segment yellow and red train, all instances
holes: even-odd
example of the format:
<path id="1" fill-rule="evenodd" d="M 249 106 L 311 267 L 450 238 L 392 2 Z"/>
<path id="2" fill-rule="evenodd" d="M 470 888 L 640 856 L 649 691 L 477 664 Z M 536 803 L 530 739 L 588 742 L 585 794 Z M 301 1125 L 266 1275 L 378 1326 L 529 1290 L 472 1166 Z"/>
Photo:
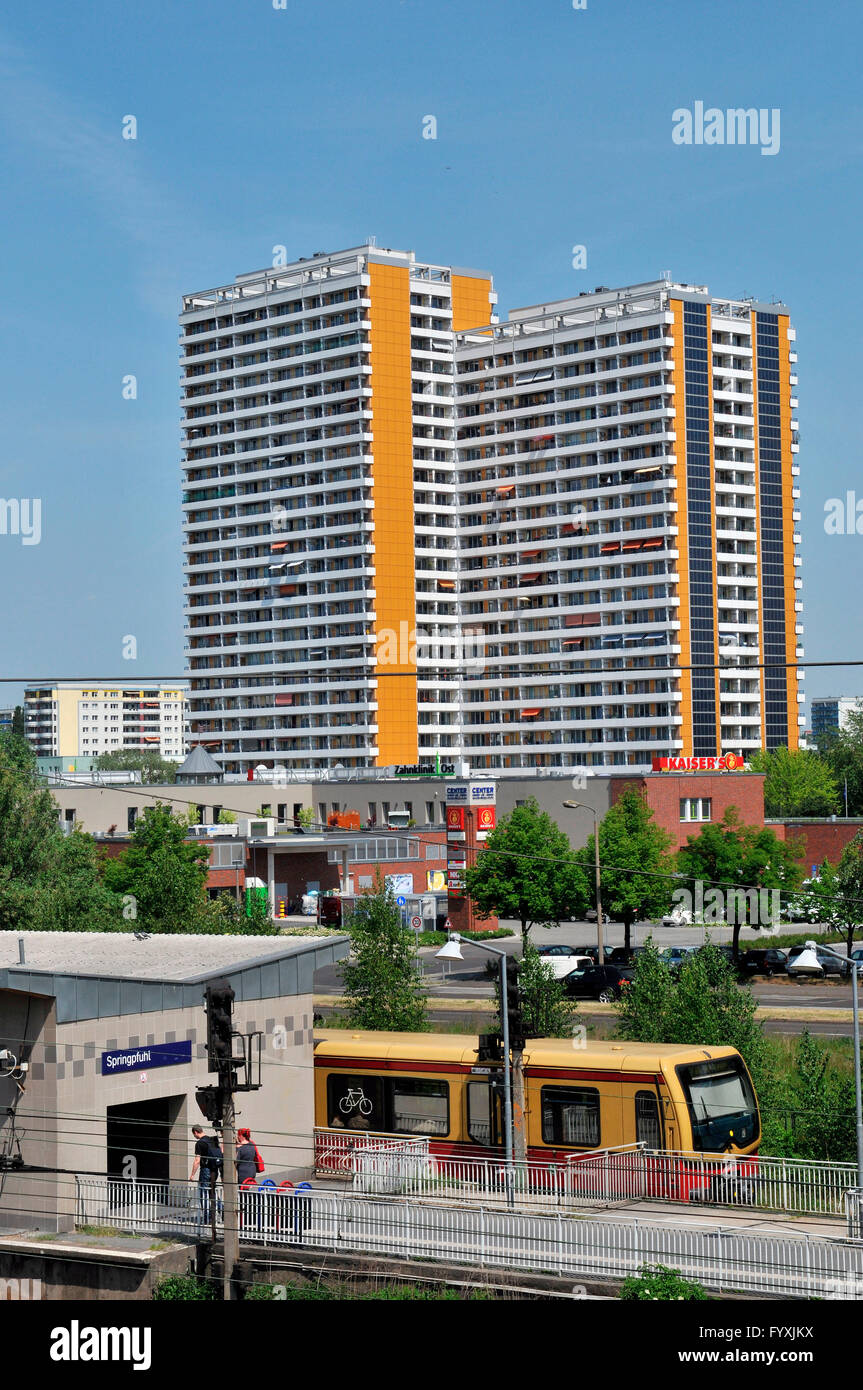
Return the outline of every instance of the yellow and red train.
<path id="1" fill-rule="evenodd" d="M 599 1041 L 580 1046 L 561 1039 L 531 1039 L 524 1050 L 525 1127 L 528 1158 L 533 1161 L 556 1161 L 593 1150 L 642 1143 L 650 1150 L 746 1156 L 757 1153 L 761 1130 L 756 1094 L 744 1061 L 733 1048 Z M 503 1137 L 501 1066 L 478 1062 L 478 1037 L 468 1036 L 327 1030 L 316 1033 L 315 1056 L 316 1123 L 319 1128 L 364 1130 L 381 1134 L 428 1136 L 432 1152 L 500 1156 Z"/>

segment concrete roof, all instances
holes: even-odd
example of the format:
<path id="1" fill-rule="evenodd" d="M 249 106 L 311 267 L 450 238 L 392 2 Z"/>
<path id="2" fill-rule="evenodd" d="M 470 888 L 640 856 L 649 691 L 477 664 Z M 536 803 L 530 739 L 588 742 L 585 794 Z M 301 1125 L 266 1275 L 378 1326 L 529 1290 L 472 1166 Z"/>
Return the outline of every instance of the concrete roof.
<path id="1" fill-rule="evenodd" d="M 349 940 L 344 935 L 317 938 L 155 935 L 139 941 L 133 933 L 1 932 L 0 937 L 0 988 L 56 998 L 57 1023 L 124 1014 L 199 1006 L 206 981 L 224 976 L 230 980 L 238 1000 L 273 998 L 312 992 L 314 971 L 348 956 Z M 19 962 L 19 941 L 23 942 L 25 963 Z"/>

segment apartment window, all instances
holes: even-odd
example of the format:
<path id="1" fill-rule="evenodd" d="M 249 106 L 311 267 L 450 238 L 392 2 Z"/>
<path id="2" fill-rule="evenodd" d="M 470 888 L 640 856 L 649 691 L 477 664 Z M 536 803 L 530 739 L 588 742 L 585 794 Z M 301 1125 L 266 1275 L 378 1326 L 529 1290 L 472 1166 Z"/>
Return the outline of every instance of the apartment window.
<path id="1" fill-rule="evenodd" d="M 435 805 L 434 801 L 426 801 L 426 822 L 429 826 L 434 824 L 434 815 Z"/>
<path id="2" fill-rule="evenodd" d="M 681 822 L 697 821 L 708 822 L 712 820 L 712 798 L 680 798 L 680 818 Z"/>
<path id="3" fill-rule="evenodd" d="M 127 830 L 132 833 L 135 829 L 138 813 L 138 808 L 135 806 L 131 806 L 127 808 Z"/>
<path id="4" fill-rule="evenodd" d="M 219 821 L 219 817 L 223 807 L 214 805 L 213 808 L 212 819 L 212 823 L 217 824 Z"/>
<path id="5" fill-rule="evenodd" d="M 373 827 L 377 822 L 377 806 L 375 802 L 368 802 L 368 824 Z"/>
<path id="6" fill-rule="evenodd" d="M 327 817 L 326 803 L 319 803 L 318 809 L 319 813 L 318 819 L 319 821 L 319 825 L 322 829 L 326 827 Z"/>

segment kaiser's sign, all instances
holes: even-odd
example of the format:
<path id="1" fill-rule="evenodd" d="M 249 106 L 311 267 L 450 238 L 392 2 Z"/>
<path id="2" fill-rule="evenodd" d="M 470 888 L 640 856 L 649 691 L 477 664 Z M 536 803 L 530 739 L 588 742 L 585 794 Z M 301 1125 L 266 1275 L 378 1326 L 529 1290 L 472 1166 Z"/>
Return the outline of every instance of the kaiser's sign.
<path id="1" fill-rule="evenodd" d="M 743 757 L 734 753 L 729 753 L 716 757 L 675 757 L 653 758 L 652 763 L 652 771 L 707 772 L 742 771 L 745 766 Z"/>

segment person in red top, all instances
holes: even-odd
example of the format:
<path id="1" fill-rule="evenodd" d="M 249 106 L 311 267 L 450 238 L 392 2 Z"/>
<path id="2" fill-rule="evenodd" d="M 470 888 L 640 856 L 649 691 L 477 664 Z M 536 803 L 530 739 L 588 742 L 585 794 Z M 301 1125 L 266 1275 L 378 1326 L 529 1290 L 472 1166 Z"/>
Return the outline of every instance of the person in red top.
<path id="1" fill-rule="evenodd" d="M 237 1170 L 237 1179 L 239 1184 L 250 1178 L 255 1179 L 258 1173 L 264 1171 L 264 1164 L 257 1146 L 252 1142 L 249 1128 L 240 1128 L 237 1133 L 238 1144 L 235 1161 Z"/>

